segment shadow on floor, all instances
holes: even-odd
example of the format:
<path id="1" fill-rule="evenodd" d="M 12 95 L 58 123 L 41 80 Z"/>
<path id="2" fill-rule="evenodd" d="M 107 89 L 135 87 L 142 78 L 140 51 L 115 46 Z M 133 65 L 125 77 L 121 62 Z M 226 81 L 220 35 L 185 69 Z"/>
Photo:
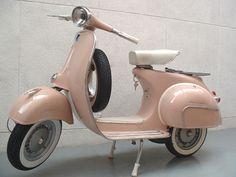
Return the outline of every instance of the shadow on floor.
<path id="1" fill-rule="evenodd" d="M 70 147 L 58 148 L 48 160 L 44 164 L 33 170 L 24 172 L 14 169 L 9 163 L 7 159 L 6 153 L 0 153 L 0 177 L 60 177 L 64 176 L 71 177 L 126 177 L 130 176 L 136 158 L 138 145 L 133 146 L 126 141 L 124 142 L 118 142 L 115 154 L 115 158 L 112 160 L 107 159 L 110 148 L 110 144 L 106 144 L 76 147 Z M 155 144 L 147 141 L 145 143 L 143 154 L 141 160 L 141 166 L 139 172 L 139 176 L 158 177 L 181 177 L 186 176 L 197 177 L 201 176 L 208 177 L 220 177 L 224 176 L 231 177 L 236 177 L 235 163 L 236 155 L 235 149 L 236 145 L 236 140 L 228 146 L 224 145 L 224 141 L 227 142 L 227 137 L 232 134 L 236 135 L 236 128 L 233 132 L 225 131 L 227 133 L 210 133 L 207 141 L 200 151 L 192 157 L 179 159 L 174 157 L 173 155 L 168 152 L 164 145 Z"/>

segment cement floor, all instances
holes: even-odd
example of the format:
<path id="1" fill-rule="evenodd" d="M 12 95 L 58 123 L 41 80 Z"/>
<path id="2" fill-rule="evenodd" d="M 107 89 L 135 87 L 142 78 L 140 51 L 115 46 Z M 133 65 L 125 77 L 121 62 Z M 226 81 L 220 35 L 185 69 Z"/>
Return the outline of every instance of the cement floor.
<path id="1" fill-rule="evenodd" d="M 42 165 L 33 170 L 24 172 L 14 169 L 9 163 L 5 152 L 0 153 L 0 177 L 126 177 L 130 176 L 136 156 L 138 146 L 133 146 L 127 140 L 122 142 L 118 142 L 115 157 L 112 161 L 107 158 L 110 148 L 110 144 L 88 145 L 73 147 L 67 147 L 57 148 L 50 158 Z M 205 143 L 199 152 L 190 158 L 180 159 L 176 158 L 168 152 L 164 145 L 155 144 L 148 141 L 145 141 L 143 154 L 141 160 L 141 166 L 139 172 L 140 177 L 203 177 L 236 177 L 236 129 L 227 129 L 229 130 L 211 131 L 209 132 Z"/>

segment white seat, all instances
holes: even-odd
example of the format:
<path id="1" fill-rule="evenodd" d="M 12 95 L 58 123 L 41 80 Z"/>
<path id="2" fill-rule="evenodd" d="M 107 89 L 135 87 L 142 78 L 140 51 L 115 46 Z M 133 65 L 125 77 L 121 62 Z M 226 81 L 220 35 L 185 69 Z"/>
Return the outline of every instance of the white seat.
<path id="1" fill-rule="evenodd" d="M 152 65 L 157 64 L 162 65 L 160 64 L 165 64 L 173 60 L 176 56 L 180 54 L 181 53 L 177 50 L 171 50 L 163 49 L 161 50 L 141 50 L 131 51 L 129 54 L 129 63 L 132 65 Z"/>

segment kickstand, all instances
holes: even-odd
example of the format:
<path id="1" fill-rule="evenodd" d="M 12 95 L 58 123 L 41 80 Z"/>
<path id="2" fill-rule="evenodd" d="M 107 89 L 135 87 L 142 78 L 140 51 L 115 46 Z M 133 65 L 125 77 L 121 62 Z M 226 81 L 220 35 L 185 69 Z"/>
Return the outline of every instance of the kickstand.
<path id="1" fill-rule="evenodd" d="M 112 146 L 110 152 L 110 154 L 108 158 L 111 159 L 115 158 L 114 157 L 114 152 L 116 148 L 116 141 L 113 141 Z"/>
<path id="2" fill-rule="evenodd" d="M 138 170 L 140 166 L 140 162 L 139 164 L 142 153 L 143 149 L 143 140 L 141 139 L 140 141 L 139 148 L 136 161 L 132 172 L 132 177 L 137 177 L 138 175 Z"/>

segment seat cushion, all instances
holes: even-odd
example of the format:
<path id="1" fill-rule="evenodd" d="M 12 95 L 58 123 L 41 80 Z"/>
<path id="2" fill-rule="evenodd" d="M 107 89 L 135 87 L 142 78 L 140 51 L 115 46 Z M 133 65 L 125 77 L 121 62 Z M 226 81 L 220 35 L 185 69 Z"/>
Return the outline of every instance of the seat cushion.
<path id="1" fill-rule="evenodd" d="M 158 64 L 160 65 L 165 64 L 173 60 L 180 52 L 177 50 L 171 50 L 164 49 L 160 50 L 141 50 L 131 51 L 129 54 L 129 63 L 133 65 L 153 65 Z"/>

